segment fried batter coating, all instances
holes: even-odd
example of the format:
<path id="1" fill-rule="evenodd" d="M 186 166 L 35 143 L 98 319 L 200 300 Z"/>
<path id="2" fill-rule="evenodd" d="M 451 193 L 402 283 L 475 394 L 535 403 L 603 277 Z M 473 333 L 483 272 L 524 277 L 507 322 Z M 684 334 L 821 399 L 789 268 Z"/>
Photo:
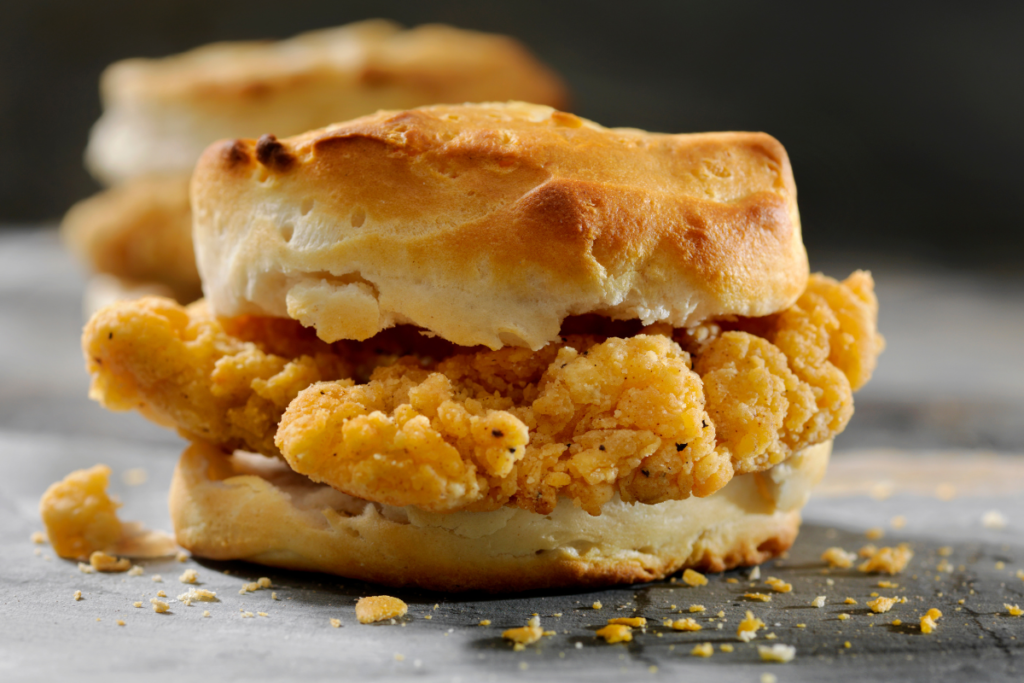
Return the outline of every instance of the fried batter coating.
<path id="1" fill-rule="evenodd" d="M 111 410 L 136 409 L 157 423 L 177 428 L 186 438 L 210 442 L 227 449 L 242 449 L 273 456 L 278 453 L 272 439 L 281 415 L 296 394 L 314 382 L 348 376 L 351 369 L 344 359 L 330 352 L 330 346 L 298 335 L 284 333 L 285 323 L 248 324 L 244 318 L 233 325 L 239 333 L 262 333 L 268 341 L 266 346 L 231 335 L 200 301 L 185 308 L 168 299 L 154 297 L 118 303 L 97 312 L 83 332 L 83 346 L 89 371 L 94 375 L 89 396 Z M 288 357 L 277 355 L 274 351 L 288 352 Z"/>
<path id="2" fill-rule="evenodd" d="M 351 494 L 395 505 L 416 505 L 430 510 L 493 509 L 508 504 L 543 513 L 551 512 L 561 493 L 594 514 L 618 491 L 625 500 L 647 502 L 711 493 L 731 478 L 731 464 L 715 456 L 713 429 L 703 409 L 700 379 L 688 368 L 688 355 L 666 337 L 642 335 L 628 339 L 613 338 L 598 344 L 593 337 L 575 336 L 537 352 L 511 348 L 450 357 L 429 371 L 409 360 L 376 370 L 368 384 L 354 385 L 351 381 L 317 384 L 302 392 L 284 414 L 276 442 L 294 470 Z"/>
<path id="3" fill-rule="evenodd" d="M 471 349 L 420 338 L 415 332 L 394 330 L 364 342 L 322 343 L 295 322 L 252 317 L 218 321 L 199 303 L 186 309 L 158 298 L 118 304 L 99 313 L 87 327 L 83 343 L 94 379 L 92 396 L 113 409 L 137 408 L 154 419 L 177 426 L 187 438 L 284 457 L 296 471 L 355 496 L 391 505 L 414 505 L 433 511 L 486 510 L 508 505 L 547 514 L 563 496 L 595 515 L 616 493 L 627 502 L 653 503 L 714 493 L 736 474 L 765 470 L 807 446 L 827 440 L 843 429 L 852 412 L 852 390 L 867 381 L 884 342 L 874 329 L 877 307 L 870 275 L 858 272 L 842 283 L 816 274 L 794 307 L 761 319 L 711 321 L 688 331 L 654 325 L 628 338 L 579 333 L 535 352 L 522 348 Z"/>

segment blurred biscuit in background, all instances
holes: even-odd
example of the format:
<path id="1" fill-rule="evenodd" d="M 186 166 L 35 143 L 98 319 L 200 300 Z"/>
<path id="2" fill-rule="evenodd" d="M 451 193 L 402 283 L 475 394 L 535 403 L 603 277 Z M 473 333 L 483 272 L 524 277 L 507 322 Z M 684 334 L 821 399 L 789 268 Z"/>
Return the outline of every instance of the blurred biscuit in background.
<path id="1" fill-rule="evenodd" d="M 162 59 L 127 59 L 109 66 L 100 80 L 104 112 L 93 128 L 85 155 L 86 166 L 95 178 L 111 188 L 77 204 L 66 214 L 61 227 L 65 243 L 92 271 L 109 276 L 91 284 L 86 297 L 86 309 L 159 286 L 184 303 L 202 295 L 192 250 L 191 219 L 187 196 L 188 178 L 202 150 L 214 140 L 231 137 L 286 136 L 386 109 L 405 109 L 429 104 L 518 100 L 566 108 L 567 92 L 562 80 L 513 38 L 430 24 L 407 30 L 388 20 L 370 20 L 312 32 L 281 41 L 216 43 Z"/>

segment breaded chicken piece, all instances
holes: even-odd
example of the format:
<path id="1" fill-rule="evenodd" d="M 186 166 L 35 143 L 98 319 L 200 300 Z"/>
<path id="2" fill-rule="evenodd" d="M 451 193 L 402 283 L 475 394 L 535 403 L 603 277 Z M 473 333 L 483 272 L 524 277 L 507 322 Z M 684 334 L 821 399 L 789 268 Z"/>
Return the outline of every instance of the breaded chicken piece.
<path id="1" fill-rule="evenodd" d="M 276 441 L 292 469 L 349 494 L 394 505 L 415 505 L 435 511 L 495 509 L 507 503 L 544 514 L 551 511 L 561 493 L 593 514 L 618 491 L 626 500 L 650 503 L 718 490 L 732 476 L 729 461 L 715 458 L 713 428 L 704 410 L 700 379 L 689 369 L 689 356 L 666 337 L 641 335 L 627 339 L 613 338 L 598 344 L 593 337 L 578 336 L 536 352 L 509 348 L 451 357 L 429 372 L 410 360 L 376 371 L 368 384 L 355 386 L 349 381 L 314 385 L 301 393 L 284 414 Z"/>
<path id="2" fill-rule="evenodd" d="M 177 428 L 186 438 L 210 442 L 228 450 L 241 449 L 273 456 L 278 454 L 272 440 L 281 414 L 297 393 L 314 382 L 348 376 L 352 368 L 325 344 L 297 336 L 268 333 L 298 326 L 269 323 L 252 325 L 243 319 L 236 323 L 237 333 L 252 332 L 247 325 L 264 333 L 268 343 L 264 347 L 230 334 L 201 301 L 185 308 L 170 300 L 153 297 L 114 304 L 97 313 L 83 331 L 83 348 L 93 380 L 89 396 L 111 410 L 136 409 L 157 423 Z M 272 351 L 287 351 L 287 358 Z"/>
<path id="3" fill-rule="evenodd" d="M 168 286 L 179 301 L 190 302 L 203 295 L 193 249 L 189 195 L 190 174 L 186 174 L 145 176 L 131 180 L 79 202 L 68 211 L 61 225 L 62 237 L 71 250 L 94 270 L 137 283 L 156 282 Z"/>
<path id="4" fill-rule="evenodd" d="M 284 457 L 296 471 L 355 496 L 393 505 L 415 505 L 437 511 L 494 509 L 506 504 L 541 513 L 550 513 L 559 497 L 567 497 L 592 514 L 617 493 L 628 502 L 652 503 L 714 493 L 738 473 L 763 471 L 807 446 L 827 440 L 843 429 L 852 412 L 852 387 L 865 383 L 884 344 L 875 330 L 877 307 L 869 274 L 856 272 L 844 284 L 816 274 L 794 307 L 762 319 L 712 322 L 684 332 L 657 325 L 629 338 L 575 335 L 535 352 L 525 349 L 461 349 L 431 340 L 406 339 L 404 331 L 361 342 L 321 343 L 293 322 L 254 317 L 217 322 L 199 305 L 184 309 L 166 301 L 119 304 L 98 314 L 87 328 L 84 343 L 94 374 L 93 396 L 115 409 L 137 407 L 158 420 L 174 422 L 185 435 L 229 449 L 241 448 Z M 401 356 L 404 348 L 431 348 L 429 354 Z"/>

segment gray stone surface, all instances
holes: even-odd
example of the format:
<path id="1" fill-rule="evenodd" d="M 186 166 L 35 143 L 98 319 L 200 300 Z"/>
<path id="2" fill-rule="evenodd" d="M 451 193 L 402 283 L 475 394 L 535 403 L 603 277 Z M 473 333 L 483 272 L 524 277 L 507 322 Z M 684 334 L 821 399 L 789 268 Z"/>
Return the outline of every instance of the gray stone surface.
<path id="1" fill-rule="evenodd" d="M 770 592 L 763 582 L 750 583 L 747 570 L 711 576 L 706 588 L 668 582 L 598 591 L 505 596 L 460 596 L 389 590 L 332 577 L 275 571 L 243 563 L 144 561 L 145 576 L 87 575 L 28 539 L 40 526 L 36 505 L 46 487 L 72 470 L 104 461 L 115 470 L 112 487 L 124 503 L 122 517 L 167 530 L 166 487 L 182 444 L 175 436 L 132 415 L 106 413 L 86 399 L 87 382 L 78 348 L 82 276 L 49 231 L 0 235 L 0 611 L 0 680 L 178 680 L 193 676 L 208 679 L 493 681 L 518 680 L 675 680 L 708 675 L 718 681 L 757 681 L 770 672 L 781 681 L 856 680 L 1020 680 L 1024 673 L 1024 618 L 1007 617 L 1002 603 L 1024 603 L 1024 536 L 1023 420 L 1024 366 L 1022 284 L 897 267 L 875 268 L 889 348 L 872 383 L 858 398 L 858 416 L 838 443 L 831 472 L 806 511 L 802 535 L 786 559 L 764 565 L 760 572 L 792 582 L 793 591 L 761 604 L 741 597 L 746 591 Z M 877 588 L 879 578 L 848 569 L 826 572 L 818 557 L 826 547 L 860 548 L 870 527 L 887 529 L 879 544 L 912 543 L 916 556 L 894 590 Z M 736 642 L 735 628 L 747 608 L 765 620 L 779 642 L 797 646 L 797 661 L 785 665 L 761 663 L 755 645 Z M 358 625 L 352 608 L 359 597 L 382 592 L 398 595 L 410 604 L 409 616 L 398 624 Z M 185 605 L 172 601 L 171 614 L 157 615 L 148 604 L 161 588 L 172 598 L 187 588 L 176 579 L 186 567 L 198 570 L 202 587 L 218 592 L 220 603 Z M 651 626 L 628 644 L 607 645 L 593 636 L 608 617 L 645 615 Z M 516 653 L 500 637 L 502 629 L 523 625 L 534 611 L 555 635 Z M 660 625 L 692 604 L 705 604 L 699 633 L 680 633 Z M 871 615 L 865 604 L 872 592 L 909 598 L 887 615 Z M 943 611 L 937 632 L 926 636 L 913 627 L 930 606 Z M 243 582 L 270 576 L 279 601 L 267 591 L 238 595 Z M 145 484 L 129 487 L 119 479 L 126 470 L 141 467 L 149 474 Z M 996 509 L 1009 521 L 1004 529 L 985 528 L 981 518 Z M 717 652 L 709 660 L 689 656 L 694 643 L 712 642 Z M 822 610 L 808 606 L 816 594 L 829 597 Z M 957 488 L 952 501 L 935 495 L 951 485 Z M 733 654 L 718 650 L 723 642 L 736 645 Z M 270 615 L 243 619 L 240 610 Z M 952 571 L 936 570 L 944 559 Z"/>

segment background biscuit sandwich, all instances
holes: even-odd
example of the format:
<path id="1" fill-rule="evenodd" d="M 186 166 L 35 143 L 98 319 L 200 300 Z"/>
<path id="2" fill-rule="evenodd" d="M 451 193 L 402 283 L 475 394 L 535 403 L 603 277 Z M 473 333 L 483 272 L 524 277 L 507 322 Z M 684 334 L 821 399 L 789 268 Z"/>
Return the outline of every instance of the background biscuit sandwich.
<path id="1" fill-rule="evenodd" d="M 100 81 L 104 112 L 93 128 L 86 154 L 86 164 L 94 177 L 111 188 L 72 207 L 63 221 L 64 240 L 77 255 L 101 276 L 93 279 L 87 309 L 128 291 L 165 293 L 187 303 L 202 295 L 192 247 L 187 181 L 202 150 L 217 138 L 257 136 L 269 132 L 284 136 L 385 109 L 401 109 L 434 103 L 518 99 L 561 107 L 566 104 L 566 91 L 559 78 L 512 38 L 430 24 L 407 30 L 386 20 L 372 20 L 304 34 L 279 42 L 218 43 L 162 59 L 129 59 L 111 65 Z"/>
<path id="2" fill-rule="evenodd" d="M 91 395 L 112 409 L 136 409 L 190 439 L 171 486 L 171 513 L 179 543 L 200 556 L 330 572 L 370 581 L 444 589 L 506 590 L 651 580 L 688 566 L 716 570 L 762 561 L 790 547 L 810 488 L 824 471 L 832 440 L 852 415 L 852 392 L 868 380 L 882 346 L 871 278 L 861 271 L 840 282 L 808 273 L 790 164 L 781 144 L 763 133 L 660 135 L 601 126 L 548 107 L 511 103 L 436 107 L 377 114 L 288 139 L 228 140 L 206 150 L 191 181 L 197 254 L 207 299 L 186 308 L 159 298 L 116 304 L 96 314 L 82 340 L 93 381 Z"/>

